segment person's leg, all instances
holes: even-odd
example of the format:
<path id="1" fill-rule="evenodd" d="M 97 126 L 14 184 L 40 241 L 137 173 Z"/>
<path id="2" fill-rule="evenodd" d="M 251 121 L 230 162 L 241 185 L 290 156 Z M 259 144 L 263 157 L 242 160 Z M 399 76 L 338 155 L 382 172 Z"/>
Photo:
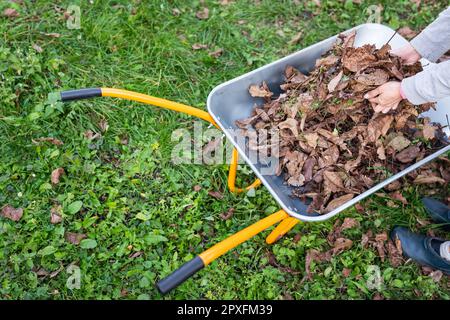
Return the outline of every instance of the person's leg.
<path id="1" fill-rule="evenodd" d="M 447 260 L 446 255 L 441 255 L 441 247 L 448 251 L 447 245 L 450 241 L 447 241 L 432 237 L 427 237 L 423 235 L 416 234 L 403 227 L 395 227 L 391 233 L 391 237 L 394 242 L 399 241 L 402 249 L 402 253 L 407 257 L 415 261 L 421 265 L 425 265 L 433 268 L 438 269 L 447 274 L 450 275 L 450 259 Z"/>
<path id="2" fill-rule="evenodd" d="M 440 253 L 441 257 L 442 257 L 448 261 L 450 261 L 450 241 L 446 241 L 440 245 Z"/>
<path id="3" fill-rule="evenodd" d="M 450 226 L 450 207 L 445 204 L 433 198 L 426 197 L 422 199 L 423 204 L 427 212 L 435 222 L 449 224 L 446 226 Z"/>

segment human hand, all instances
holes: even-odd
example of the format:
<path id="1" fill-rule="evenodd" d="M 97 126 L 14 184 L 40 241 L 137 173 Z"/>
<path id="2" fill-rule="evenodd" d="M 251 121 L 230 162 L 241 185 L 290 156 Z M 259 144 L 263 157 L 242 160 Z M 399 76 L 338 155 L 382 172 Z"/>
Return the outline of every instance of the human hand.
<path id="1" fill-rule="evenodd" d="M 420 60 L 421 56 L 420 55 L 410 43 L 408 43 L 408 44 L 402 47 L 395 49 L 391 50 L 391 53 L 401 58 L 405 64 L 413 64 L 419 60 Z"/>
<path id="2" fill-rule="evenodd" d="M 390 81 L 369 92 L 364 95 L 364 98 L 369 100 L 373 108 L 376 113 L 383 112 L 381 113 L 386 113 L 397 108 L 400 102 L 403 98 L 401 92 L 401 83 L 397 81 Z"/>

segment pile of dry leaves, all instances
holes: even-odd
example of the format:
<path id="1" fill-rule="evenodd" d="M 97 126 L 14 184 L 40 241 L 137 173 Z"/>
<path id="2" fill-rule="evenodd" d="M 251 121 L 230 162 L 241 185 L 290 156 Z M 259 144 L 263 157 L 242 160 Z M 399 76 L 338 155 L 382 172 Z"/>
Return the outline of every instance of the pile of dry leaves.
<path id="1" fill-rule="evenodd" d="M 375 113 L 369 101 L 363 98 L 364 94 L 382 84 L 414 75 L 422 70 L 420 63 L 405 66 L 398 57 L 390 55 L 389 43 L 377 50 L 373 44 L 354 48 L 355 33 L 340 36 L 332 48 L 316 62 L 315 68 L 307 76 L 290 65 L 285 70 L 285 82 L 280 86 L 283 92 L 276 98 L 265 82 L 260 85 L 252 85 L 249 89 L 251 96 L 265 98 L 264 106 L 255 106 L 252 117 L 236 122 L 243 135 L 250 138 L 249 146 L 251 150 L 267 149 L 270 155 L 278 157 L 280 161 L 277 175 L 284 173 L 286 183 L 294 188 L 293 195 L 302 198 L 313 198 L 308 211 L 324 213 L 329 212 L 381 181 L 439 149 L 447 142 L 441 127 L 426 118 L 418 118 L 419 114 L 431 108 L 433 104 L 414 106 L 404 99 L 395 111 L 385 114 Z M 448 183 L 448 172 L 444 166 L 445 176 L 440 168 L 417 174 L 418 183 Z M 269 137 L 265 141 L 254 140 L 262 129 Z M 271 138 L 279 136 L 279 143 L 271 144 Z"/>

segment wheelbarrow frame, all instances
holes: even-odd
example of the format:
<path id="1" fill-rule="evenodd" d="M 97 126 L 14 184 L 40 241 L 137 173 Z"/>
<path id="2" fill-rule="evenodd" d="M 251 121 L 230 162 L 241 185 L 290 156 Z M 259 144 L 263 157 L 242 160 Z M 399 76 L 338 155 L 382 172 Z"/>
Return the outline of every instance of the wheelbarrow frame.
<path id="1" fill-rule="evenodd" d="M 250 115 L 253 104 L 248 102 L 247 85 L 267 80 L 273 85 L 281 83 L 281 74 L 287 64 L 298 65 L 298 58 L 305 54 L 311 55 L 314 60 L 330 48 L 337 36 L 334 36 L 282 59 L 218 86 L 209 94 L 207 102 L 208 112 L 186 105 L 168 100 L 126 90 L 110 88 L 94 88 L 64 91 L 60 93 L 63 102 L 96 97 L 111 97 L 135 101 L 191 115 L 209 122 L 223 131 L 234 145 L 228 177 L 228 187 L 231 192 L 238 193 L 253 189 L 263 183 L 283 209 L 268 216 L 223 240 L 184 264 L 167 277 L 159 281 L 156 286 L 162 294 L 166 294 L 207 265 L 222 255 L 264 230 L 278 223 L 278 226 L 265 238 L 268 244 L 274 243 L 301 221 L 309 222 L 326 220 L 401 177 L 450 150 L 450 145 L 445 147 L 366 191 L 340 207 L 325 215 L 307 215 L 306 210 L 306 204 L 299 202 L 293 207 L 287 203 L 286 198 L 282 198 L 273 181 L 269 181 L 268 177 L 261 174 L 258 165 L 251 162 L 243 148 L 236 143 L 230 134 L 230 129 L 234 129 L 234 121 Z M 235 187 L 235 183 L 239 154 L 243 157 L 258 177 L 252 184 L 244 188 Z M 379 37 L 376 45 L 381 47 L 395 31 L 387 27 L 377 24 L 364 24 L 343 32 L 346 33 L 355 30 L 383 30 L 383 36 Z M 244 91 L 247 96 L 245 103 L 239 105 L 244 111 L 230 112 L 230 101 L 225 103 L 224 97 L 229 98 L 229 88 L 242 98 L 244 93 L 234 91 L 239 90 Z M 394 48 L 406 43 L 405 39 L 396 34 L 393 38 L 391 43 Z M 369 42 L 369 34 L 365 32 L 359 38 L 359 45 Z M 309 60 L 306 65 L 302 65 L 300 69 L 306 73 L 315 65 Z M 235 117 L 226 117 L 227 111 Z M 444 104 L 450 106 L 450 100 Z M 436 117 L 441 120 L 441 114 Z"/>

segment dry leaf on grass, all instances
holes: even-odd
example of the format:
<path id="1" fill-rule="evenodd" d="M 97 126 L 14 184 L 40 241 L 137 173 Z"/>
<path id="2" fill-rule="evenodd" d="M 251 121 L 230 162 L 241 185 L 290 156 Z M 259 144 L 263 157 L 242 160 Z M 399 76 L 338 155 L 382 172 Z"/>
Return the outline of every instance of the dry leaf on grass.
<path id="1" fill-rule="evenodd" d="M 54 145 L 55 145 L 59 146 L 64 144 L 61 140 L 51 137 L 44 137 L 40 138 L 32 139 L 32 142 L 35 144 L 39 144 L 41 142 L 48 142 Z"/>
<path id="2" fill-rule="evenodd" d="M 298 43 L 301 39 L 303 35 L 303 32 L 300 32 L 296 34 L 289 42 L 290 45 L 294 45 Z"/>
<path id="3" fill-rule="evenodd" d="M 223 220 L 227 220 L 231 218 L 233 215 L 235 210 L 234 208 L 230 208 L 225 212 L 220 214 L 220 218 Z"/>
<path id="4" fill-rule="evenodd" d="M 192 49 L 194 50 L 207 49 L 208 47 L 208 45 L 204 44 L 196 43 L 192 45 Z"/>
<path id="5" fill-rule="evenodd" d="M 344 220 L 344 221 L 341 226 L 341 230 L 344 230 L 360 226 L 359 222 L 356 219 L 347 217 Z"/>
<path id="6" fill-rule="evenodd" d="M 208 191 L 208 195 L 210 195 L 212 197 L 216 198 L 218 200 L 222 200 L 224 197 L 222 193 L 218 191 Z"/>
<path id="7" fill-rule="evenodd" d="M 390 196 L 392 199 L 400 201 L 402 204 L 407 205 L 408 203 L 407 199 L 405 198 L 401 192 L 397 191 L 396 191 L 392 193 L 391 192 Z"/>
<path id="8" fill-rule="evenodd" d="M 221 48 L 218 49 L 210 52 L 209 51 L 209 56 L 217 58 L 221 56 L 223 54 L 224 50 Z"/>
<path id="9" fill-rule="evenodd" d="M 3 12 L 3 16 L 10 18 L 15 18 L 19 17 L 19 14 L 16 9 L 10 8 L 6 8 Z"/>
<path id="10" fill-rule="evenodd" d="M 82 240 L 87 238 L 86 234 L 69 232 L 66 232 L 65 235 L 65 239 L 69 242 L 73 244 L 78 245 Z"/>
<path id="11" fill-rule="evenodd" d="M 431 184 L 435 183 L 444 184 L 447 182 L 445 180 L 439 177 L 435 176 L 418 175 L 414 180 L 414 183 L 417 184 Z"/>
<path id="12" fill-rule="evenodd" d="M 38 45 L 34 43 L 32 46 L 34 50 L 35 49 L 38 53 L 42 53 L 43 51 L 42 47 L 41 47 Z"/>
<path id="13" fill-rule="evenodd" d="M 15 208 L 9 205 L 7 205 L 3 207 L 1 211 L 1 216 L 2 216 L 13 221 L 19 221 L 23 215 L 23 209 L 21 208 Z"/>
<path id="14" fill-rule="evenodd" d="M 50 213 L 50 220 L 52 224 L 56 224 L 61 222 L 62 220 L 62 206 L 60 205 L 55 205 L 51 208 Z"/>
<path id="15" fill-rule="evenodd" d="M 205 7 L 200 10 L 201 11 L 196 12 L 196 17 L 201 20 L 205 20 L 209 18 L 209 9 L 206 7 Z"/>
<path id="16" fill-rule="evenodd" d="M 63 168 L 58 168 L 54 170 L 53 170 L 51 174 L 51 180 L 52 184 L 56 185 L 57 184 L 60 182 L 60 178 L 65 172 Z"/>

